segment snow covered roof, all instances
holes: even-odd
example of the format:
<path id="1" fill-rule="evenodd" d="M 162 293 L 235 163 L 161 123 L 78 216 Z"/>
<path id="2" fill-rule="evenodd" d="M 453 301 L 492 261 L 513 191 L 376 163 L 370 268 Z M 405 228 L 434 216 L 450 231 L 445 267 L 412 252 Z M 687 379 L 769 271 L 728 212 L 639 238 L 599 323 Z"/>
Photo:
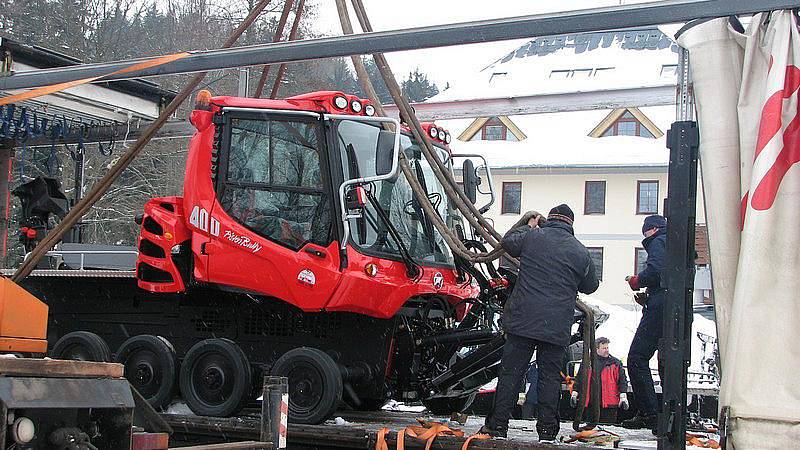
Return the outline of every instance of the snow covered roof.
<path id="1" fill-rule="evenodd" d="M 486 141 L 476 140 L 465 142 L 455 139 L 450 145 L 454 153 L 474 153 L 483 155 L 488 160 L 490 167 L 496 168 L 619 167 L 664 167 L 668 165 L 669 153 L 666 147 L 666 135 L 657 139 L 626 136 L 614 136 L 595 138 L 588 135 L 596 125 L 606 117 L 611 110 L 588 111 L 514 116 L 508 116 L 528 137 L 521 141 Z M 666 132 L 674 118 L 674 107 L 669 106 L 639 108 L 662 131 Z M 456 136 L 472 123 L 472 119 L 436 121 Z"/>
<path id="2" fill-rule="evenodd" d="M 675 85 L 678 56 L 678 44 L 657 28 L 611 32 L 589 33 L 536 38 L 496 61 L 477 74 L 469 75 L 453 82 L 452 87 L 428 100 L 432 102 L 525 96 L 539 94 L 587 92 L 640 87 Z M 615 136 L 597 138 L 588 136 L 613 110 L 598 110 L 507 116 L 528 138 L 518 141 L 453 141 L 451 147 L 455 153 L 477 153 L 485 156 L 492 168 L 615 167 L 666 167 L 669 161 L 665 135 L 656 139 L 643 137 Z M 665 133 L 674 119 L 674 106 L 640 107 L 639 110 Z M 436 121 L 457 137 L 472 124 L 473 118 Z"/>
<path id="3" fill-rule="evenodd" d="M 536 38 L 503 57 L 476 74 L 466 76 L 454 82 L 451 87 L 428 101 L 435 102 L 489 98 L 502 98 L 538 94 L 548 94 L 671 85 L 676 83 L 675 69 L 678 62 L 678 45 L 657 28 L 622 31 L 564 35 Z"/>

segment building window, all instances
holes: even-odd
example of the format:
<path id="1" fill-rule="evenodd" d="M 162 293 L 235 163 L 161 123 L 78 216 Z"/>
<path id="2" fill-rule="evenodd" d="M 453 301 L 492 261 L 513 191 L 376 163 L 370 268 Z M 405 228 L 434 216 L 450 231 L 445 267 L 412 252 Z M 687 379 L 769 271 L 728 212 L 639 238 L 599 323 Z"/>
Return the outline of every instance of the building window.
<path id="1" fill-rule="evenodd" d="M 605 214 L 606 181 L 585 181 L 585 197 L 584 214 L 588 215 L 591 214 Z"/>
<path id="2" fill-rule="evenodd" d="M 625 111 L 602 135 L 602 137 L 613 136 L 634 136 L 650 138 L 656 137 L 629 111 Z"/>
<path id="3" fill-rule="evenodd" d="M 658 214 L 658 200 L 659 192 L 658 194 L 659 182 L 657 181 L 637 181 L 638 186 L 637 191 L 637 205 L 636 214 Z"/>
<path id="4" fill-rule="evenodd" d="M 502 182 L 502 203 L 501 214 L 519 214 L 521 209 L 521 200 L 522 182 Z"/>
<path id="5" fill-rule="evenodd" d="M 492 117 L 486 121 L 482 128 L 481 137 L 482 140 L 490 140 L 492 141 L 507 140 L 508 130 L 505 124 L 496 117 Z"/>
<path id="6" fill-rule="evenodd" d="M 661 74 L 659 74 L 663 77 L 675 77 L 677 74 L 677 65 L 671 64 L 673 65 L 662 65 Z"/>
<path id="7" fill-rule="evenodd" d="M 634 274 L 639 274 L 645 269 L 647 261 L 647 254 L 644 248 L 637 247 L 635 250 L 635 259 Z"/>
<path id="8" fill-rule="evenodd" d="M 601 74 L 606 74 L 615 69 L 612 67 L 600 67 L 598 68 L 587 68 L 564 70 L 552 70 L 549 77 L 551 79 L 584 79 L 594 77 L 596 77 Z"/>
<path id="9" fill-rule="evenodd" d="M 596 275 L 599 281 L 602 281 L 603 277 L 603 247 L 587 247 L 590 256 L 594 264 Z"/>

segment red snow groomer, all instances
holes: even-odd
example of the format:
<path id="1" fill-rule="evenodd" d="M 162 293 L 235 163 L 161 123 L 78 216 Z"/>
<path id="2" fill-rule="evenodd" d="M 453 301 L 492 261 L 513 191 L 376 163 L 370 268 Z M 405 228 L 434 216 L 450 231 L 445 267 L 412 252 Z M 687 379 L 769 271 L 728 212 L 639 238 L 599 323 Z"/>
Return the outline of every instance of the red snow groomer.
<path id="1" fill-rule="evenodd" d="M 472 401 L 478 388 L 494 377 L 502 343 L 496 320 L 508 288 L 492 265 L 479 268 L 455 257 L 397 167 L 401 151 L 438 215 L 463 238 L 462 221 L 407 128 L 394 119 L 377 117 L 371 102 L 338 92 L 316 92 L 280 100 L 216 97 L 201 90 L 190 119 L 196 130 L 189 145 L 183 196 L 151 199 L 137 221 L 140 225 L 135 287 L 124 277 L 104 276 L 87 283 L 87 277 L 31 277 L 26 287 L 49 303 L 55 337 L 80 329 L 82 336 L 68 335 L 74 346 L 56 345 L 64 357 L 86 357 L 107 344 L 126 367 L 126 377 L 156 408 L 165 406 L 179 394 L 197 415 L 231 416 L 253 399 L 265 374 L 289 377 L 289 416 L 296 423 L 319 423 L 331 415 L 342 400 L 358 410 L 379 409 L 388 398 L 422 402 L 435 412 L 461 411 Z M 442 161 L 452 168 L 449 132 L 431 123 L 423 125 Z M 464 239 L 474 249 L 482 244 Z"/>

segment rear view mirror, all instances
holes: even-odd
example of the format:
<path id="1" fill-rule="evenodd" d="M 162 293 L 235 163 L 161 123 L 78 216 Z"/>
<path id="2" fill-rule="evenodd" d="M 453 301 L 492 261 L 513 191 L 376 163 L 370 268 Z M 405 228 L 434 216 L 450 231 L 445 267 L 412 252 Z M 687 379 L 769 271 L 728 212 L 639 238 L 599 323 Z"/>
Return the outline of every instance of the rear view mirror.
<path id="1" fill-rule="evenodd" d="M 477 197 L 477 189 L 479 181 L 473 162 L 469 159 L 465 159 L 462 166 L 462 179 L 464 192 L 472 204 L 475 204 Z"/>
<path id="2" fill-rule="evenodd" d="M 395 132 L 384 130 L 380 130 L 376 146 L 375 167 L 375 173 L 377 176 L 386 175 L 392 172 L 395 154 Z"/>

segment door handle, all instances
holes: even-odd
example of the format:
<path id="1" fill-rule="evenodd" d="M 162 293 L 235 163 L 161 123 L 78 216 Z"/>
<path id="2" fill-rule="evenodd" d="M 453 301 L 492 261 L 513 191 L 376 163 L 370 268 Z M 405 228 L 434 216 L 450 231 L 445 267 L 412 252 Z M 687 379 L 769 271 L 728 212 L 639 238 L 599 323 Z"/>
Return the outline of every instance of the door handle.
<path id="1" fill-rule="evenodd" d="M 314 248 L 308 247 L 304 249 L 304 251 L 310 254 L 320 258 L 324 258 L 327 256 L 324 252 Z"/>

